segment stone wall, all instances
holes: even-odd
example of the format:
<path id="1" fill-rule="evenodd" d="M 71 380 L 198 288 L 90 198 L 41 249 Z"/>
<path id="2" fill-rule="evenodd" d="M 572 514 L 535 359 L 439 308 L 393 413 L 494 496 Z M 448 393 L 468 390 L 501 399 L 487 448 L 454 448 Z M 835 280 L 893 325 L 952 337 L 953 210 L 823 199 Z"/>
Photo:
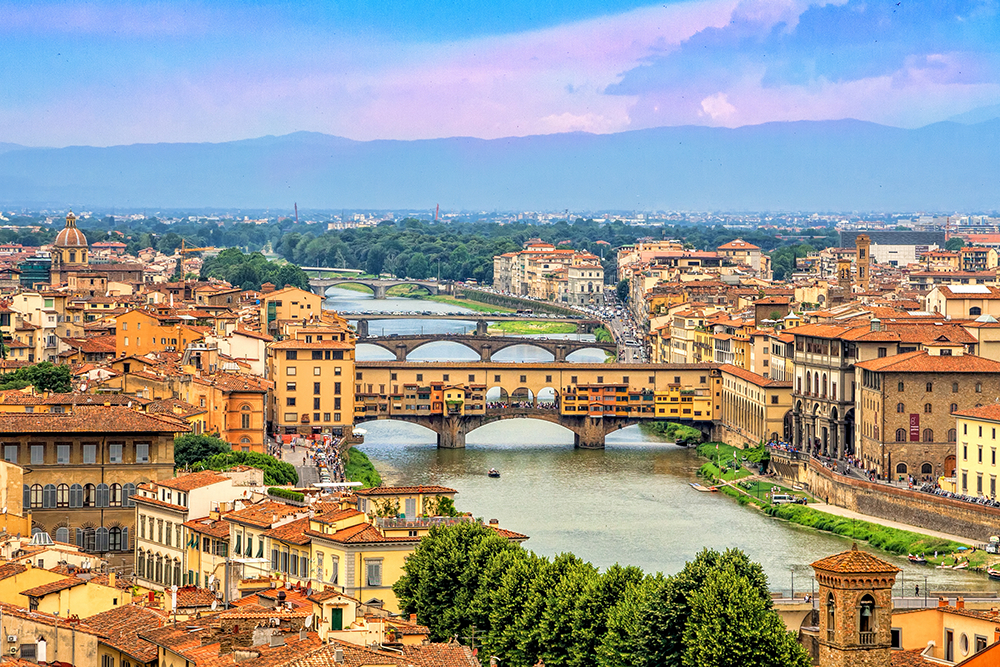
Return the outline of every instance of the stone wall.
<path id="1" fill-rule="evenodd" d="M 978 543 L 985 542 L 1000 529 L 1000 508 L 992 508 L 924 493 L 846 477 L 835 473 L 813 459 L 803 466 L 806 474 L 805 484 L 811 493 L 831 504 L 877 518 L 892 520 L 922 528 L 961 536 Z M 793 473 L 796 483 L 803 468 L 800 461 L 775 464 L 777 474 Z"/>
<path id="2" fill-rule="evenodd" d="M 465 288 L 457 288 L 454 290 L 456 298 L 462 298 L 507 308 L 517 309 L 530 308 L 534 311 L 567 316 L 577 316 L 581 313 L 577 310 L 546 301 L 538 301 L 530 299 Z"/>

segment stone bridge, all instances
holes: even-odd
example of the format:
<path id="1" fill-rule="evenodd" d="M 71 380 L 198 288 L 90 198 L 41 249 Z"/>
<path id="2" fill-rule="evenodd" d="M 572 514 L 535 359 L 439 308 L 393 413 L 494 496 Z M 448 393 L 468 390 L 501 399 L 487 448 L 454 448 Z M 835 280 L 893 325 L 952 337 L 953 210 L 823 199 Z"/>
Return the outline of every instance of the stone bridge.
<path id="1" fill-rule="evenodd" d="M 544 350 L 552 354 L 555 362 L 565 362 L 570 353 L 584 349 L 599 349 L 613 354 L 616 350 L 616 344 L 572 340 L 531 338 L 512 336 L 493 336 L 474 334 L 413 335 L 378 337 L 361 337 L 360 332 L 356 343 L 378 346 L 395 354 L 397 361 L 404 361 L 411 352 L 427 344 L 438 342 L 452 342 L 460 344 L 478 353 L 482 361 L 489 361 L 495 353 L 503 349 L 519 345 L 529 346 Z"/>
<path id="2" fill-rule="evenodd" d="M 643 421 L 637 418 L 576 416 L 560 414 L 559 410 L 533 407 L 486 409 L 486 414 L 457 416 L 439 415 L 359 415 L 354 423 L 379 420 L 394 420 L 417 424 L 437 433 L 437 444 L 439 448 L 464 448 L 467 434 L 487 424 L 510 419 L 534 419 L 557 424 L 574 432 L 574 447 L 589 449 L 604 449 L 606 435 Z M 707 433 L 712 429 L 712 423 L 682 421 Z"/>
<path id="3" fill-rule="evenodd" d="M 576 324 L 578 333 L 592 333 L 598 328 L 603 326 L 602 322 L 595 320 L 524 315 L 501 315 L 484 318 L 479 314 L 473 313 L 468 314 L 442 313 L 425 314 L 421 313 L 402 313 L 400 314 L 373 314 L 357 316 L 345 314 L 348 319 L 354 321 L 357 334 L 361 338 L 367 338 L 370 334 L 370 321 L 397 320 L 403 319 L 410 320 L 442 320 L 476 322 L 476 335 L 487 336 L 489 322 L 524 321 L 535 321 L 569 323 Z"/>
<path id="4" fill-rule="evenodd" d="M 387 290 L 391 287 L 399 285 L 415 285 L 425 289 L 432 294 L 438 294 L 440 286 L 437 282 L 421 280 L 393 279 L 332 278 L 314 278 L 309 281 L 311 289 L 320 296 L 325 296 L 329 288 L 340 285 L 361 285 L 367 287 L 373 291 L 375 299 L 385 299 Z"/>

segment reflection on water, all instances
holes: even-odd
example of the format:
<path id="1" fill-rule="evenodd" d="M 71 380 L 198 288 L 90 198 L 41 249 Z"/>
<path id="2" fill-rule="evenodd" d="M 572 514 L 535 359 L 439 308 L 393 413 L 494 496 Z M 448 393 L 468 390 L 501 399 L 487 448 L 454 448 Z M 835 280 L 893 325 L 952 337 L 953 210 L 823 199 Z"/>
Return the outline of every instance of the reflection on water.
<path id="1" fill-rule="evenodd" d="M 634 427 L 612 434 L 605 450 L 574 450 L 572 433 L 552 423 L 526 420 L 509 420 L 488 425 L 468 435 L 466 450 L 438 450 L 433 432 L 414 425 L 386 421 L 365 423 L 366 443 L 360 448 L 370 456 L 388 484 L 438 484 L 458 489 L 457 506 L 481 518 L 497 518 L 504 527 L 530 535 L 526 546 L 548 557 L 567 550 L 604 568 L 616 562 L 638 565 L 648 571 L 676 572 L 703 548 L 739 547 L 764 566 L 774 590 L 790 590 L 793 566 L 796 590 L 809 590 L 812 579 L 808 563 L 851 547 L 850 540 L 773 520 L 720 494 L 698 493 L 689 486 L 701 461 L 693 451 L 650 440 Z M 984 576 L 917 567 L 900 558 L 884 556 L 902 568 L 909 596 L 918 582 L 924 591 L 924 574 L 931 590 L 995 588 Z M 493 466 L 501 471 L 501 479 L 488 479 L 485 472 Z"/>

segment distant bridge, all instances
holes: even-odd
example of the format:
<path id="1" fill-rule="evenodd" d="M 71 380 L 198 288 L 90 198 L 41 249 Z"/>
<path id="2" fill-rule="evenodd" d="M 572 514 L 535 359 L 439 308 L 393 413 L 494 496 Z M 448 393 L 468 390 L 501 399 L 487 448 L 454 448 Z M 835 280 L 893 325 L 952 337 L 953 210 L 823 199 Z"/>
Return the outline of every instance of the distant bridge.
<path id="1" fill-rule="evenodd" d="M 370 321 L 409 319 L 418 320 L 443 320 L 476 322 L 476 335 L 483 336 L 488 335 L 489 322 L 524 321 L 554 321 L 577 324 L 577 333 L 593 333 L 594 330 L 603 326 L 602 322 L 591 320 L 580 320 L 567 318 L 545 319 L 530 315 L 519 315 L 491 316 L 484 318 L 479 314 L 473 313 L 468 315 L 450 314 L 383 314 L 354 316 L 345 312 L 347 319 L 355 321 L 355 328 L 359 338 L 370 338 Z"/>
<path id="2" fill-rule="evenodd" d="M 427 344 L 438 342 L 452 342 L 460 344 L 478 353 L 482 361 L 489 361 L 495 353 L 505 348 L 522 345 L 538 348 L 551 353 L 556 362 L 564 362 L 570 353 L 584 349 L 599 349 L 613 354 L 617 348 L 615 344 L 589 341 L 529 338 L 513 336 L 488 336 L 473 334 L 416 335 L 377 337 L 363 337 L 359 335 L 357 343 L 377 346 L 394 353 L 397 361 L 404 361 L 411 352 Z"/>
<path id="3" fill-rule="evenodd" d="M 385 299 L 387 290 L 392 287 L 400 285 L 412 285 L 422 287 L 432 294 L 438 294 L 440 285 L 436 282 L 420 280 L 392 279 L 333 278 L 311 278 L 309 282 L 311 289 L 320 296 L 325 296 L 329 288 L 341 285 L 355 284 L 367 287 L 373 291 L 375 299 Z"/>

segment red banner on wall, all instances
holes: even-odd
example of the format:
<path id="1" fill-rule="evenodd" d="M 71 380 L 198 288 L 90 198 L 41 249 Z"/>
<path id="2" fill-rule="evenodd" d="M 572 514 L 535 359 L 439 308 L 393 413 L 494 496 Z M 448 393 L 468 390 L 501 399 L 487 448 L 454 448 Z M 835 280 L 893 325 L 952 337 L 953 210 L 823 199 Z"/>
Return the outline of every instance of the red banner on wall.
<path id="1" fill-rule="evenodd" d="M 910 442 L 919 442 L 920 438 L 920 425 L 919 414 L 910 414 L 909 424 L 910 422 Z"/>

